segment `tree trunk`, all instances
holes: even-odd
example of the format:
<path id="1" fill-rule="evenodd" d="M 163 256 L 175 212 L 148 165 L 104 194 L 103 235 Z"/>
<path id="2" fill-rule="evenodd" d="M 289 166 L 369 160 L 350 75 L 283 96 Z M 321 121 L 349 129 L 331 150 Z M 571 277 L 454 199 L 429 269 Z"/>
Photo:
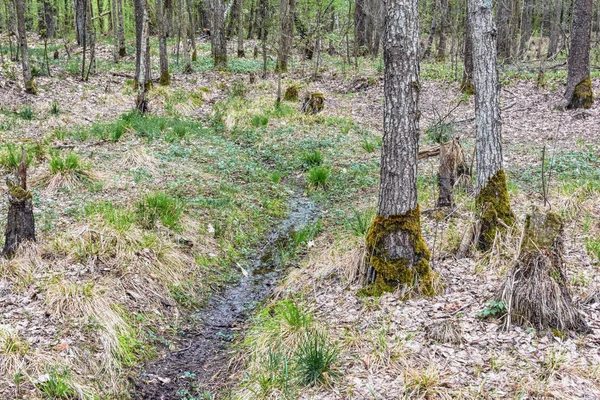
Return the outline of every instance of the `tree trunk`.
<path id="1" fill-rule="evenodd" d="M 534 0 L 524 0 L 522 15 L 521 34 L 519 50 L 519 54 L 522 58 L 526 54 L 528 46 L 528 43 L 531 37 L 532 29 L 532 23 L 534 4 Z"/>
<path id="2" fill-rule="evenodd" d="M 136 68 L 137 92 L 136 109 L 143 114 L 147 111 L 147 101 L 146 94 L 148 87 L 150 78 L 149 74 L 150 70 L 149 26 L 148 8 L 146 0 L 135 0 L 134 3 L 136 27 L 136 42 L 139 46 L 136 50 Z"/>
<path id="3" fill-rule="evenodd" d="M 476 128 L 476 152 L 477 170 L 476 185 L 478 217 L 481 227 L 477 241 L 478 248 L 482 250 L 490 249 L 495 239 L 496 232 L 503 223 L 509 226 L 513 224 L 514 219 L 509 200 L 506 178 L 503 168 L 500 109 L 499 108 L 499 87 L 496 58 L 496 41 L 492 5 L 489 0 L 468 0 L 468 10 L 473 50 Z"/>
<path id="4" fill-rule="evenodd" d="M 461 85 L 461 92 L 472 96 L 475 92 L 473 81 L 473 54 L 472 35 L 471 31 L 469 18 L 467 16 L 465 23 L 464 51 L 463 66 L 464 64 L 463 75 Z"/>
<path id="5" fill-rule="evenodd" d="M 417 160 L 419 132 L 418 127 L 419 112 L 418 105 L 420 87 L 418 58 L 419 54 L 418 0 L 386 0 L 386 25 L 384 45 L 385 78 L 384 83 L 384 134 L 382 147 L 378 211 L 366 239 L 367 252 L 365 262 L 368 267 L 366 292 L 374 294 L 402 289 L 402 297 L 406 297 L 413 288 L 425 295 L 434 295 L 434 275 L 429 266 L 430 253 L 421 233 L 420 222 L 420 211 L 417 201 Z"/>
<path id="6" fill-rule="evenodd" d="M 126 54 L 125 38 L 124 34 L 123 11 L 122 0 L 114 0 L 116 3 L 117 19 L 116 17 L 117 26 L 116 28 L 117 30 L 119 54 L 120 57 L 124 57 L 128 54 Z"/>
<path id="7" fill-rule="evenodd" d="M 425 49 L 422 56 L 423 59 L 428 59 L 430 55 L 431 51 L 431 46 L 432 48 L 434 38 L 436 34 L 438 27 L 439 2 L 441 0 L 434 0 L 434 8 L 432 14 L 432 20 L 430 30 Z"/>
<path id="8" fill-rule="evenodd" d="M 238 58 L 245 58 L 244 46 L 243 41 L 244 41 L 243 36 L 244 29 L 243 6 L 243 0 L 239 0 L 237 4 L 238 6 L 238 11 L 237 42 L 237 52 Z"/>
<path id="9" fill-rule="evenodd" d="M 104 17 L 102 16 L 103 10 L 103 0 L 97 0 L 97 6 L 99 30 L 99 31 L 101 35 L 104 31 Z"/>
<path id="10" fill-rule="evenodd" d="M 111 19 L 112 23 L 113 41 L 113 60 L 116 64 L 119 59 L 119 41 L 118 32 L 117 25 L 118 27 L 116 4 L 117 0 L 111 0 Z"/>
<path id="11" fill-rule="evenodd" d="M 561 31 L 561 24 L 562 6 L 563 0 L 554 0 L 554 11 L 550 34 L 547 56 L 549 58 L 553 56 L 557 53 L 558 49 L 558 44 Z"/>
<path id="12" fill-rule="evenodd" d="M 45 34 L 44 36 L 49 39 L 54 38 L 56 30 L 56 9 L 52 1 L 48 0 L 43 0 L 43 19 Z"/>
<path id="13" fill-rule="evenodd" d="M 456 138 L 446 143 L 440 145 L 440 163 L 438 175 L 438 180 L 439 194 L 437 202 L 437 207 L 454 207 L 453 189 L 457 186 L 466 186 L 471 178 L 469 166 L 466 164 L 463 150 L 458 138 Z M 421 152 L 418 157 L 421 158 Z"/>
<path id="14" fill-rule="evenodd" d="M 163 86 L 168 86 L 170 83 L 170 75 L 168 65 L 167 42 L 165 26 L 165 20 L 163 11 L 164 7 L 164 0 L 156 0 L 156 12 L 158 29 L 159 41 L 160 73 L 159 84 Z"/>
<path id="15" fill-rule="evenodd" d="M 296 4 L 296 0 L 280 0 L 280 33 L 279 48 L 277 66 L 277 71 L 282 72 L 287 72 L 288 68 L 288 58 L 291 47 L 294 34 L 294 16 Z"/>
<path id="16" fill-rule="evenodd" d="M 447 36 L 449 29 L 450 24 L 449 21 L 449 0 L 440 0 L 440 22 L 438 32 L 438 38 L 437 55 L 436 57 L 437 61 L 442 62 L 445 60 Z"/>
<path id="17" fill-rule="evenodd" d="M 188 45 L 188 30 L 187 23 L 188 19 L 187 14 L 187 9 L 184 5 L 184 0 L 179 0 L 179 11 L 180 13 L 179 18 L 181 37 L 182 42 L 183 46 L 182 51 L 183 51 L 185 63 L 183 68 L 183 72 L 187 74 L 192 72 L 191 61 Z"/>
<path id="18" fill-rule="evenodd" d="M 26 157 L 25 149 L 23 150 L 19 170 L 18 178 L 19 182 L 14 185 L 7 177 L 9 208 L 5 233 L 5 242 L 2 254 L 6 257 L 11 257 L 18 248 L 19 245 L 25 241 L 35 241 L 35 224 L 33 210 L 32 193 L 27 190 Z M 17 10 L 20 5 L 17 4 Z"/>
<path id="19" fill-rule="evenodd" d="M 75 24 L 75 32 L 76 40 L 78 45 L 82 46 L 84 42 L 83 36 L 85 35 L 86 31 L 86 23 L 85 19 L 87 14 L 87 0 L 74 0 Z"/>
<path id="20" fill-rule="evenodd" d="M 194 21 L 191 4 L 190 5 L 190 0 L 186 0 L 188 14 L 189 16 L 189 29 L 192 49 L 191 54 L 191 61 L 195 61 L 197 60 L 196 37 L 195 38 L 196 32 L 196 27 Z"/>
<path id="21" fill-rule="evenodd" d="M 369 22 L 369 17 L 367 11 L 367 4 L 368 0 L 355 0 L 355 12 L 354 16 L 355 26 L 355 50 L 358 55 L 365 55 L 367 50 L 368 50 L 371 39 L 369 35 L 369 30 L 368 26 Z"/>
<path id="22" fill-rule="evenodd" d="M 510 24 L 512 12 L 512 5 L 510 0 L 497 0 L 497 19 L 498 23 L 497 32 L 497 54 L 499 59 L 504 60 L 510 58 L 511 54 L 511 35 Z"/>
<path id="23" fill-rule="evenodd" d="M 562 218 L 557 214 L 552 212 L 544 214 L 536 210 L 533 214 L 527 216 L 520 253 L 511 271 L 495 296 L 497 301 L 501 301 L 507 309 L 505 320 L 507 328 L 512 321 L 520 325 L 532 326 L 539 330 L 552 329 L 563 331 L 571 330 L 582 333 L 591 332 L 584 320 L 573 304 L 568 288 L 568 284 L 563 257 L 564 252 L 563 239 L 563 225 Z"/>
<path id="24" fill-rule="evenodd" d="M 594 102 L 593 91 L 590 76 L 590 45 L 592 6 L 592 0 L 575 0 L 573 12 L 571 40 L 571 44 L 568 61 L 568 72 L 567 85 L 565 93 L 565 100 L 568 109 L 583 108 L 590 108 Z"/>
<path id="25" fill-rule="evenodd" d="M 37 93 L 30 67 L 29 55 L 25 25 L 25 7 L 24 0 L 16 0 L 17 26 L 19 45 L 21 52 L 21 56 L 22 68 L 25 91 L 31 94 L 35 94 Z"/>
<path id="26" fill-rule="evenodd" d="M 220 70 L 227 70 L 227 51 L 225 33 L 224 17 L 225 9 L 224 0 L 212 0 L 212 11 L 211 44 L 211 50 L 214 62 L 215 69 Z"/>

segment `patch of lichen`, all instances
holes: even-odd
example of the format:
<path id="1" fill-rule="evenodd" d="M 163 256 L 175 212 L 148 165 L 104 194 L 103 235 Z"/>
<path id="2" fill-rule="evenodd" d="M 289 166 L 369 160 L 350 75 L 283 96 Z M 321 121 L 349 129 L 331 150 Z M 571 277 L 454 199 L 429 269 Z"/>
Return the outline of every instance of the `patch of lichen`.
<path id="1" fill-rule="evenodd" d="M 569 109 L 573 109 L 582 108 L 589 109 L 592 105 L 594 101 L 594 97 L 593 93 L 592 84 L 590 77 L 589 76 L 581 82 L 575 87 L 572 97 L 568 106 L 566 107 Z"/>
<path id="2" fill-rule="evenodd" d="M 394 292 L 400 285 L 414 289 L 416 284 L 419 292 L 425 295 L 435 295 L 434 283 L 435 277 L 429 266 L 430 252 L 421 234 L 420 215 L 420 209 L 418 205 L 417 207 L 403 215 L 395 215 L 387 217 L 376 216 L 371 226 L 366 238 L 367 255 L 365 260 L 368 266 L 373 268 L 376 272 L 375 281 L 363 289 L 359 294 L 368 295 L 380 295 L 385 292 Z M 408 234 L 408 241 L 415 255 L 412 259 L 402 258 L 391 258 L 385 246 L 386 238 L 397 232 L 404 232 Z"/>
<path id="3" fill-rule="evenodd" d="M 22 188 L 21 186 L 15 185 L 11 182 L 7 180 L 7 184 L 10 196 L 15 199 L 19 201 L 23 201 L 29 199 L 33 197 L 31 192 L 27 190 Z"/>
<path id="4" fill-rule="evenodd" d="M 501 169 L 491 178 L 479 193 L 476 200 L 476 204 L 478 211 L 478 215 L 481 226 L 480 235 L 477 242 L 477 246 L 479 250 L 486 251 L 492 247 L 497 231 L 503 227 L 498 220 L 502 220 L 506 226 L 514 225 L 515 217 L 511 209 L 505 172 Z"/>
<path id="5" fill-rule="evenodd" d="M 162 71 L 160 76 L 159 83 L 162 86 L 169 86 L 170 84 L 170 74 L 168 70 L 164 70 L 166 71 Z"/>

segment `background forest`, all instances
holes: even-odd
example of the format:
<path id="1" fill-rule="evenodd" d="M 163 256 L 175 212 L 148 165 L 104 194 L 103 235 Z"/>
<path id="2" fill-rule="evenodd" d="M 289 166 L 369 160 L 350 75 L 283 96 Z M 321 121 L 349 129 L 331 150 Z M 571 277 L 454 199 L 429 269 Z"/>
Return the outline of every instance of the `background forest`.
<path id="1" fill-rule="evenodd" d="M 600 0 L 215 0 L 0 0 L 0 167 L 6 180 L 0 215 L 7 216 L 0 275 L 0 399 L 453 399 L 600 398 L 600 113 L 598 103 L 600 64 Z M 400 218 L 415 212 L 420 219 L 395 224 L 409 233 L 413 262 L 389 264 L 382 237 L 394 230 L 386 222 L 385 187 L 398 165 L 416 172 L 410 181 L 416 206 L 390 213 Z M 480 145 L 488 137 L 498 139 L 486 165 Z M 409 149 L 409 156 L 394 156 L 393 149 Z"/>

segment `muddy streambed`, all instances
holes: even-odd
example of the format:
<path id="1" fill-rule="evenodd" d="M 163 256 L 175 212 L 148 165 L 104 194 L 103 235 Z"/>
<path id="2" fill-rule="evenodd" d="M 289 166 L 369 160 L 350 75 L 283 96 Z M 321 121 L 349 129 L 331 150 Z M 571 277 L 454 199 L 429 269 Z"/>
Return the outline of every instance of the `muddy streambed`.
<path id="1" fill-rule="evenodd" d="M 209 301 L 208 306 L 199 311 L 196 317 L 197 326 L 181 335 L 177 350 L 168 352 L 160 358 L 146 364 L 136 381 L 132 398 L 137 399 L 167 400 L 187 398 L 207 389 L 213 394 L 226 389 L 227 381 L 227 370 L 231 356 L 230 346 L 235 334 L 241 330 L 244 322 L 258 304 L 269 296 L 284 271 L 274 254 L 291 239 L 292 234 L 317 219 L 317 208 L 310 199 L 296 195 L 290 202 L 290 212 L 287 218 L 279 222 L 274 230 L 268 236 L 266 242 L 249 262 L 240 282 L 229 287 L 217 294 Z"/>

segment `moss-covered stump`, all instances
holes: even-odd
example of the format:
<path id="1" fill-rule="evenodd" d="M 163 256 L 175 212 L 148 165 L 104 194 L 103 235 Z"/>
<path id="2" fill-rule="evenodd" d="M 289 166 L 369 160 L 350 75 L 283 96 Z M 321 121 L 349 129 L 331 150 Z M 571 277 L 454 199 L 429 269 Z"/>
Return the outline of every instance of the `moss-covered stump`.
<path id="1" fill-rule="evenodd" d="M 495 175 L 491 178 L 483 189 L 479 193 L 476 199 L 476 204 L 478 212 L 478 218 L 480 226 L 478 238 L 476 238 L 476 244 L 478 249 L 484 251 L 491 249 L 498 231 L 504 229 L 505 226 L 510 226 L 514 225 L 515 217 L 510 205 L 506 176 L 503 170 L 498 170 Z"/>
<path id="2" fill-rule="evenodd" d="M 563 223 L 561 218 L 558 214 L 550 212 L 546 214 L 536 211 L 527 217 L 519 256 L 512 269 L 496 295 L 496 300 L 502 301 L 508 311 L 505 319 L 507 326 L 512 322 L 525 326 L 532 326 L 538 329 L 550 329 L 565 331 L 587 332 L 589 329 L 579 312 L 575 309 L 567 287 L 567 278 L 564 270 L 563 253 Z"/>
<path id="3" fill-rule="evenodd" d="M 299 89 L 298 85 L 293 85 L 288 87 L 285 91 L 284 98 L 285 101 L 294 101 L 292 102 L 298 101 L 299 97 Z"/>
<path id="4" fill-rule="evenodd" d="M 169 86 L 170 84 L 170 74 L 168 70 L 164 70 L 166 71 L 162 71 L 159 80 L 159 84 L 162 86 Z"/>
<path id="5" fill-rule="evenodd" d="M 3 255 L 10 258 L 15 252 L 20 244 L 26 241 L 35 241 L 35 227 L 33 211 L 32 194 L 26 189 L 7 180 L 8 191 L 9 209 L 6 223 L 5 236 L 5 242 L 3 250 Z"/>
<path id="6" fill-rule="evenodd" d="M 301 111 L 310 114 L 316 114 L 322 111 L 325 103 L 324 96 L 321 92 L 312 92 L 314 93 L 307 94 L 304 101 Z"/>
<path id="7" fill-rule="evenodd" d="M 387 217 L 376 216 L 366 237 L 366 250 L 365 261 L 367 268 L 366 286 L 360 294 L 373 295 L 379 295 L 385 292 L 392 292 L 400 288 L 402 292 L 402 297 L 407 297 L 411 292 L 415 291 L 424 295 L 435 295 L 434 287 L 437 276 L 431 269 L 429 264 L 430 252 L 421 234 L 420 213 L 419 206 L 403 215 L 396 215 Z"/>
<path id="8" fill-rule="evenodd" d="M 37 94 L 37 89 L 36 87 L 33 79 L 29 80 L 30 81 L 25 82 L 25 92 L 31 94 Z"/>
<path id="9" fill-rule="evenodd" d="M 593 93 L 592 84 L 590 77 L 588 77 L 578 84 L 575 88 L 571 99 L 567 107 L 569 109 L 573 109 L 582 108 L 589 109 L 592 105 L 594 101 L 594 97 Z"/>

